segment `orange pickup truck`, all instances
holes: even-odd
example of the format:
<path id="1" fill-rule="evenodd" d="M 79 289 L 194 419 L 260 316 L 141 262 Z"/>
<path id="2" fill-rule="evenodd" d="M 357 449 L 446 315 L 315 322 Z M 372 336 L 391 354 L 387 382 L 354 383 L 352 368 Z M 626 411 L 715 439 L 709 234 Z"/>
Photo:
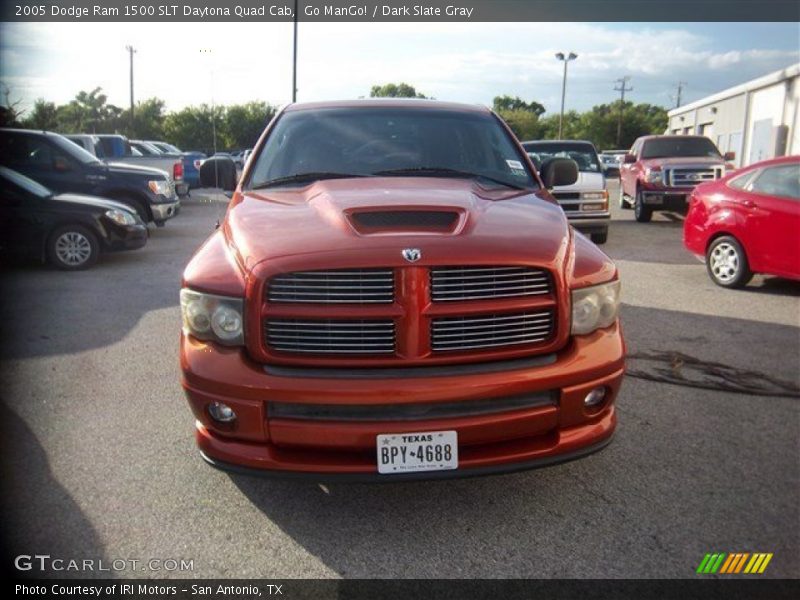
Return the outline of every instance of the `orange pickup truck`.
<path id="1" fill-rule="evenodd" d="M 508 472 L 575 459 L 601 449 L 611 440 L 616 423 L 614 402 L 623 377 L 625 348 L 618 320 L 620 284 L 615 264 L 587 238 L 573 230 L 547 189 L 577 180 L 577 164 L 566 158 L 549 159 L 538 172 L 501 118 L 485 108 L 423 100 L 363 100 L 289 105 L 275 117 L 261 137 L 236 189 L 232 174 L 224 186 L 234 193 L 224 220 L 186 266 L 180 295 L 183 320 L 180 354 L 183 386 L 196 421 L 196 439 L 204 459 L 216 467 L 261 474 L 310 476 L 316 480 L 393 480 L 453 477 Z"/>

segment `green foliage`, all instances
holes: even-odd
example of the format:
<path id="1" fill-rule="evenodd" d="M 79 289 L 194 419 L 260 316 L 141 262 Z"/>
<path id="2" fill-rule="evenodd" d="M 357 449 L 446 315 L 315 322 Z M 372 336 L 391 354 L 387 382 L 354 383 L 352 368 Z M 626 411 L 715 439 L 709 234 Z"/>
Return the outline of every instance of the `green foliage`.
<path id="1" fill-rule="evenodd" d="M 225 108 L 220 106 L 215 107 L 212 119 L 212 110 L 210 106 L 203 104 L 199 106 L 191 106 L 167 115 L 164 122 L 164 137 L 171 143 L 184 150 L 198 150 L 208 152 L 215 148 L 214 135 L 216 130 L 216 147 L 221 149 L 226 147 L 222 139 L 222 124 L 225 114 Z"/>
<path id="2" fill-rule="evenodd" d="M 39 98 L 35 102 L 32 110 L 22 124 L 26 128 L 45 130 L 58 130 L 58 109 L 55 103 Z"/>
<path id="3" fill-rule="evenodd" d="M 535 101 L 527 102 L 518 97 L 513 97 L 506 95 L 495 97 L 493 101 L 493 110 L 498 113 L 503 112 L 511 112 L 522 111 L 531 113 L 538 117 L 545 113 L 545 107 L 541 104 Z"/>
<path id="4" fill-rule="evenodd" d="M 154 97 L 137 103 L 134 109 L 134 122 L 131 128 L 130 109 L 124 110 L 120 117 L 120 126 L 124 134 L 133 139 L 156 140 L 162 140 L 164 136 L 165 102 L 158 98 Z"/>
<path id="5" fill-rule="evenodd" d="M 413 86 L 405 83 L 394 84 L 394 82 L 382 85 L 373 85 L 370 92 L 370 97 L 410 98 L 429 98 L 422 93 L 418 93 Z"/>
<path id="6" fill-rule="evenodd" d="M 534 112 L 518 109 L 516 110 L 503 110 L 497 111 L 499 115 L 508 125 L 520 141 L 525 141 L 535 139 L 540 139 L 543 135 L 543 130 L 542 123 Z"/>
<path id="7" fill-rule="evenodd" d="M 276 108 L 262 101 L 257 101 L 244 104 L 228 106 L 225 113 L 223 127 L 224 147 L 231 149 L 244 149 L 253 147 L 268 123 L 276 113 Z"/>

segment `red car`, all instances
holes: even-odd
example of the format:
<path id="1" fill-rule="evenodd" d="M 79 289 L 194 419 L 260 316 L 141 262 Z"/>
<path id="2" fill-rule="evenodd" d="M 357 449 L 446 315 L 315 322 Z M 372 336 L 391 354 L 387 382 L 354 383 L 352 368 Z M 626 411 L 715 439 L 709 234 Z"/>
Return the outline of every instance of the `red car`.
<path id="1" fill-rule="evenodd" d="M 569 159 L 553 158 L 537 173 L 513 134 L 497 115 L 485 108 L 423 100 L 362 100 L 290 105 L 274 118 L 253 151 L 220 228 L 197 251 L 184 272 L 181 305 L 184 324 L 180 351 L 183 386 L 196 420 L 196 439 L 204 458 L 214 466 L 260 474 L 306 475 L 315 479 L 398 479 L 476 475 L 539 467 L 578 458 L 600 449 L 610 441 L 616 425 L 615 400 L 623 376 L 625 347 L 617 318 L 620 285 L 615 264 L 587 238 L 575 232 L 545 186 L 570 185 L 577 180 L 577 165 Z M 233 175 L 222 186 L 234 190 Z"/>
<path id="2" fill-rule="evenodd" d="M 761 162 L 741 169 L 720 180 L 698 186 L 691 195 L 689 211 L 684 223 L 684 244 L 689 251 L 704 259 L 711 279 L 720 286 L 734 288 L 745 286 L 755 273 L 763 273 L 796 280 L 800 279 L 800 156 L 789 156 Z"/>

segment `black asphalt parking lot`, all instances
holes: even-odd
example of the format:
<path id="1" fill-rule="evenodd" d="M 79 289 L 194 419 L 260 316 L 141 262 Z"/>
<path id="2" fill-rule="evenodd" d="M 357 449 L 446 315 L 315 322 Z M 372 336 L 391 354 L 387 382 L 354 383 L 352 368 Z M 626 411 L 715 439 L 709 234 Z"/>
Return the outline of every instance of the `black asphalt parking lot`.
<path id="1" fill-rule="evenodd" d="M 730 291 L 713 286 L 701 264 L 683 250 L 680 217 L 658 214 L 650 224 L 636 224 L 631 211 L 616 210 L 606 250 L 617 262 L 623 279 L 623 323 L 631 357 L 619 401 L 619 426 L 614 442 L 602 452 L 579 461 L 540 470 L 490 478 L 380 485 L 328 485 L 230 475 L 206 466 L 194 447 L 192 418 L 178 382 L 179 280 L 186 261 L 224 213 L 225 203 L 202 201 L 198 193 L 165 228 L 154 229 L 144 250 L 107 256 L 91 271 L 69 274 L 30 264 L 4 273 L 0 324 L 2 328 L 3 522 L 8 556 L 39 553 L 67 559 L 124 560 L 176 559 L 193 560 L 192 572 L 128 570 L 115 574 L 130 577 L 381 577 L 385 578 L 538 577 L 691 577 L 706 552 L 773 552 L 765 577 L 800 577 L 800 397 L 736 393 L 663 382 L 680 378 L 711 387 L 721 384 L 704 366 L 711 362 L 753 372 L 748 383 L 775 393 L 781 382 L 800 387 L 800 284 L 758 276 L 745 291 Z M 49 575 L 89 576 L 93 573 L 62 572 Z"/>

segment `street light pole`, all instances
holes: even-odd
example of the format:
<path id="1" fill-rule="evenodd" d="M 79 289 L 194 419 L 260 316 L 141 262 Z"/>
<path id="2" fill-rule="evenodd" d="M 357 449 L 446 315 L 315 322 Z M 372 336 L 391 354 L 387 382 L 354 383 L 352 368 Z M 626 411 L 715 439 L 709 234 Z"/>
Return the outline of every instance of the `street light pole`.
<path id="1" fill-rule="evenodd" d="M 292 92 L 292 103 L 296 102 L 297 98 L 297 45 L 298 23 L 298 0 L 295 0 L 294 4 L 293 27 L 293 69 Z"/>
<path id="2" fill-rule="evenodd" d="M 134 103 L 134 69 L 133 56 L 136 50 L 133 46 L 127 44 L 126 49 L 129 53 L 130 77 L 130 119 L 131 135 L 135 137 Z"/>
<path id="3" fill-rule="evenodd" d="M 567 70 L 568 62 L 575 59 L 579 56 L 571 51 L 566 55 L 560 52 L 555 55 L 558 60 L 563 61 L 564 65 L 562 84 L 561 109 L 559 119 L 559 125 L 558 138 L 562 140 L 563 132 L 563 121 L 565 105 L 565 96 L 566 88 Z"/>

